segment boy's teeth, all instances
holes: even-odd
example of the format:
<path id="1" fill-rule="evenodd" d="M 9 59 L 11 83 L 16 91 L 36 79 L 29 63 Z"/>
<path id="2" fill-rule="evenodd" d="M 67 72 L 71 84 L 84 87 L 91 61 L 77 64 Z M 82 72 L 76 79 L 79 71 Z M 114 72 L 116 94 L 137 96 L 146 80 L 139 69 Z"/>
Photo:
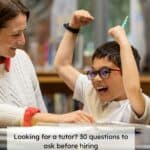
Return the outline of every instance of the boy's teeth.
<path id="1" fill-rule="evenodd" d="M 101 87 L 97 87 L 98 90 L 100 90 L 104 88 L 102 85 Z"/>

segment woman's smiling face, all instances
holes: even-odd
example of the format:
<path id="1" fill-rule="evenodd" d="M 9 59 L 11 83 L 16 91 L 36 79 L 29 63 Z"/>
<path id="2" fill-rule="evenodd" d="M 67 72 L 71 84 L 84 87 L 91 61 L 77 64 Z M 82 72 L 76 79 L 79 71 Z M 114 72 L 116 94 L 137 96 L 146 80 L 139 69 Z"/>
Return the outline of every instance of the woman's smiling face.
<path id="1" fill-rule="evenodd" d="M 26 29 L 27 23 L 27 19 L 26 15 L 22 14 L 19 14 L 18 16 L 13 19 L 10 20 L 6 22 L 6 27 L 0 29 L 0 56 L 8 57 L 12 57 L 15 56 L 15 52 L 16 48 L 18 48 L 20 46 L 25 44 L 24 30 Z"/>

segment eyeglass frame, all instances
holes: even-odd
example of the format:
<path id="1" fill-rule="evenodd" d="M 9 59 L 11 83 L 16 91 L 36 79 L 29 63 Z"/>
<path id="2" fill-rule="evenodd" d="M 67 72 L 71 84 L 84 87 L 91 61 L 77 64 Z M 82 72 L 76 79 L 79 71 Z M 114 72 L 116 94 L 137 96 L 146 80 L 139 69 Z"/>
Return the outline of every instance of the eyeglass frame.
<path id="1" fill-rule="evenodd" d="M 86 73 L 88 77 L 89 81 L 90 80 L 94 79 L 97 75 L 97 73 L 100 77 L 100 78 L 104 79 L 108 79 L 112 71 L 120 71 L 118 72 L 122 71 L 120 69 L 116 69 L 108 67 L 109 66 L 105 66 L 103 67 L 98 70 L 94 70 L 92 69 L 87 71 Z M 102 76 L 102 73 L 103 69 L 107 69 L 108 73 L 106 74 L 108 74 L 105 78 L 103 74 Z M 89 74 L 94 73 L 93 75 L 95 76 L 93 78 L 92 75 Z"/>

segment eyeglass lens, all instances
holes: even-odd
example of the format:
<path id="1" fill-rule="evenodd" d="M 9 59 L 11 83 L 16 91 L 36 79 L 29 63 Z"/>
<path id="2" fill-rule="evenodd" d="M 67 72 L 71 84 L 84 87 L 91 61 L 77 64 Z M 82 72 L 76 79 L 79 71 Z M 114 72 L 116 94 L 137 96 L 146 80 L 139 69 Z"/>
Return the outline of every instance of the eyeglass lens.
<path id="1" fill-rule="evenodd" d="M 87 73 L 89 78 L 91 79 L 95 78 L 97 74 L 103 79 L 108 78 L 111 71 L 110 68 L 104 67 L 99 70 L 95 71 L 92 70 Z"/>

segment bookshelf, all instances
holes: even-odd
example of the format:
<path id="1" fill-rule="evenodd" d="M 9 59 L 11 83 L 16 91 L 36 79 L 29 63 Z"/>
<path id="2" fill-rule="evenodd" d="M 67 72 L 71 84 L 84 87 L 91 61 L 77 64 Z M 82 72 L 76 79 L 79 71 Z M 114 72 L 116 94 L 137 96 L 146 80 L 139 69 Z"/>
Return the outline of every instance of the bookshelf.
<path id="1" fill-rule="evenodd" d="M 141 81 L 141 85 L 144 93 L 150 96 L 150 75 L 141 75 L 140 79 Z"/>
<path id="2" fill-rule="evenodd" d="M 67 95 L 73 94 L 72 93 L 72 92 L 63 81 L 57 74 L 55 71 L 50 71 L 52 72 L 48 72 L 42 73 L 44 72 L 38 72 L 37 74 L 40 85 L 41 90 L 43 94 L 50 94 L 59 93 L 63 93 Z"/>
<path id="3" fill-rule="evenodd" d="M 59 77 L 55 71 L 50 71 L 52 72 L 44 72 L 46 73 L 41 72 L 37 72 L 37 74 L 39 81 L 42 93 L 45 94 L 53 94 L 58 92 L 61 93 L 65 93 L 67 95 L 71 95 L 72 93 L 72 92 L 63 81 L 60 77 L 59 79 Z M 142 88 L 144 93 L 150 96 L 150 75 L 142 75 L 140 76 L 141 84 Z"/>

